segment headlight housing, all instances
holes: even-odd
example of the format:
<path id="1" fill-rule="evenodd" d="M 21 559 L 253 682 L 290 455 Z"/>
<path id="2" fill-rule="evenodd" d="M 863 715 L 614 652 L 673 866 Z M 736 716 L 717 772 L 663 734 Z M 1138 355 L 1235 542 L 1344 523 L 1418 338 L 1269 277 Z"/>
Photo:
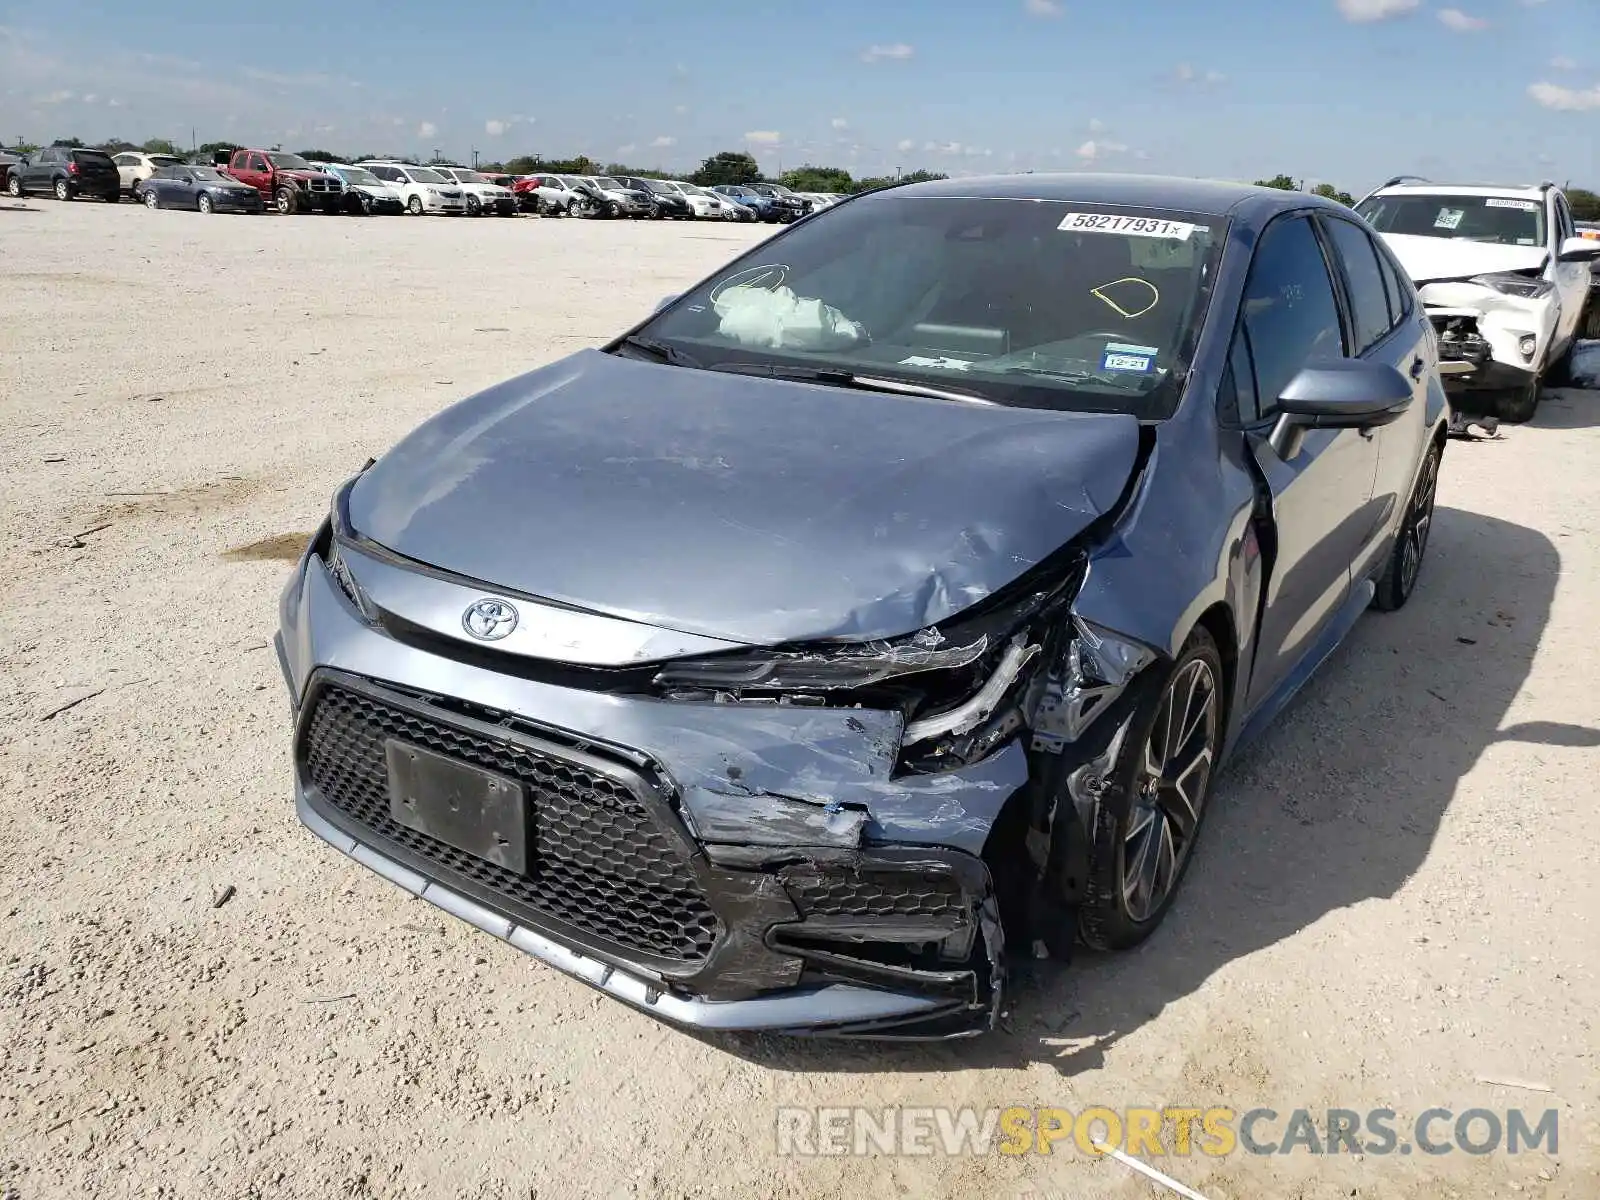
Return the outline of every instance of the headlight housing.
<path id="1" fill-rule="evenodd" d="M 982 757 L 1023 724 L 1018 710 L 1036 662 L 1045 651 L 1054 630 L 1066 626 L 1065 611 L 1084 578 L 1085 558 L 1076 553 L 1064 572 L 1060 565 L 1014 585 L 974 608 L 904 638 L 860 643 L 823 643 L 721 654 L 665 663 L 652 680 L 660 697 L 675 701 L 875 708 L 902 712 L 907 723 L 902 740 L 902 766 L 912 770 L 938 770 Z"/>
<path id="2" fill-rule="evenodd" d="M 1515 272 L 1492 272 L 1472 277 L 1472 282 L 1504 294 L 1526 299 L 1539 299 L 1549 294 L 1553 287 L 1551 281 Z"/>

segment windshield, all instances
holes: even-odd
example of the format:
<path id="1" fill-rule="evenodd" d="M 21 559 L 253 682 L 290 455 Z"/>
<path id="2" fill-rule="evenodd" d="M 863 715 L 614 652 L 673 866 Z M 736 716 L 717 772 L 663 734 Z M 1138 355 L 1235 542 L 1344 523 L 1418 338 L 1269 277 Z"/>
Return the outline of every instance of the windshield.
<path id="1" fill-rule="evenodd" d="M 155 155 L 149 157 L 149 162 L 156 167 L 163 167 L 181 165 L 181 160 L 175 156 Z"/>
<path id="2" fill-rule="evenodd" d="M 298 155 L 277 152 L 266 155 L 270 163 L 278 169 L 305 170 L 312 169 L 308 161 Z"/>
<path id="3" fill-rule="evenodd" d="M 1504 197 L 1431 193 L 1427 194 L 1393 194 L 1369 197 L 1356 210 L 1380 233 L 1466 240 L 1504 245 L 1541 246 L 1546 244 L 1544 204 L 1538 200 Z"/>
<path id="4" fill-rule="evenodd" d="M 663 181 L 651 179 L 645 179 L 640 181 L 646 188 L 655 193 L 673 193 L 673 189 Z"/>
<path id="5" fill-rule="evenodd" d="M 433 184 L 446 184 L 453 181 L 436 171 L 425 168 L 408 168 L 410 174 L 415 182 Z"/>
<path id="6" fill-rule="evenodd" d="M 791 196 L 795 194 L 782 185 L 771 184 L 765 185 L 763 189 L 769 194 L 783 196 Z"/>
<path id="7" fill-rule="evenodd" d="M 205 182 L 232 181 L 213 168 L 207 167 L 188 168 L 189 175 L 197 181 Z"/>
<path id="8" fill-rule="evenodd" d="M 1223 217 L 1064 202 L 886 195 L 840 208 L 766 243 L 658 315 L 637 336 L 665 344 L 709 368 L 750 369 L 764 363 L 900 379 L 977 392 L 994 401 L 1028 407 L 1128 412 L 1149 419 L 1171 415 L 1210 294 L 1223 235 Z"/>
<path id="9" fill-rule="evenodd" d="M 348 183 L 367 185 L 381 185 L 382 181 L 368 170 L 357 167 L 342 167 L 333 169 L 335 173 Z"/>
<path id="10" fill-rule="evenodd" d="M 607 190 L 625 190 L 619 182 L 609 177 L 594 177 L 593 182 L 602 189 Z"/>

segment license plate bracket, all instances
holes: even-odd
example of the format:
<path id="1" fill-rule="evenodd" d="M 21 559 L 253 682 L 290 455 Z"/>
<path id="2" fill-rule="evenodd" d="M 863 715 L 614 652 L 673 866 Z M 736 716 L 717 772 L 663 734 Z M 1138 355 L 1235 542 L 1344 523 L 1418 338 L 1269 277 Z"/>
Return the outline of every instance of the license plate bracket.
<path id="1" fill-rule="evenodd" d="M 527 875 L 532 843 L 526 791 L 518 781 L 395 738 L 385 740 L 390 817 L 398 824 L 519 875 Z"/>

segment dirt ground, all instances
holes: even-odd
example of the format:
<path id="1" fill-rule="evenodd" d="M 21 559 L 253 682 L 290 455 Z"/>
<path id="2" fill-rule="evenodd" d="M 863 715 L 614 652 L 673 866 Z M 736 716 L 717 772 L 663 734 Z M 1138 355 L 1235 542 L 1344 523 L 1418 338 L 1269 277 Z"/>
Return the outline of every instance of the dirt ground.
<path id="1" fill-rule="evenodd" d="M 269 642 L 284 573 L 337 483 L 426 415 L 475 389 L 602 339 L 766 231 L 762 227 L 523 220 L 227 218 L 35 200 L 0 209 L 0 1196 L 65 1197 L 1011 1196 L 1036 1191 L 1086 1199 L 1166 1196 L 1121 1163 L 1068 1151 L 1045 1157 L 778 1157 L 773 1124 L 780 1105 L 1167 1105 L 1398 1110 L 1403 1124 L 1426 1108 L 1559 1111 L 1557 1154 L 1170 1157 L 1157 1164 L 1209 1199 L 1257 1197 L 1599 1196 L 1600 876 L 1594 865 L 1599 676 L 1600 393 L 1553 393 L 1532 425 L 1448 448 L 1434 538 L 1417 596 L 1401 614 L 1370 616 L 1263 743 L 1223 776 L 1195 867 L 1167 926 L 1139 951 L 1039 972 L 998 1035 L 966 1044 L 892 1047 L 747 1040 L 712 1045 L 655 1023 L 415 900 L 327 848 L 298 826 L 290 804 L 287 705 Z"/>

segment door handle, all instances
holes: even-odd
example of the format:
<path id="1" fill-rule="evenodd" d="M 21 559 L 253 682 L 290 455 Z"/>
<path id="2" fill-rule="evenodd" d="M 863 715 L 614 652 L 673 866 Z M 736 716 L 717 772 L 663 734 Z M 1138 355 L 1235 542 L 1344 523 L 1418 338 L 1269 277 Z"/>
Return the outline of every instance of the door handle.
<path id="1" fill-rule="evenodd" d="M 1418 381 L 1422 380 L 1426 365 L 1425 360 L 1420 356 L 1415 358 L 1410 367 L 1410 375 L 1413 380 Z"/>

